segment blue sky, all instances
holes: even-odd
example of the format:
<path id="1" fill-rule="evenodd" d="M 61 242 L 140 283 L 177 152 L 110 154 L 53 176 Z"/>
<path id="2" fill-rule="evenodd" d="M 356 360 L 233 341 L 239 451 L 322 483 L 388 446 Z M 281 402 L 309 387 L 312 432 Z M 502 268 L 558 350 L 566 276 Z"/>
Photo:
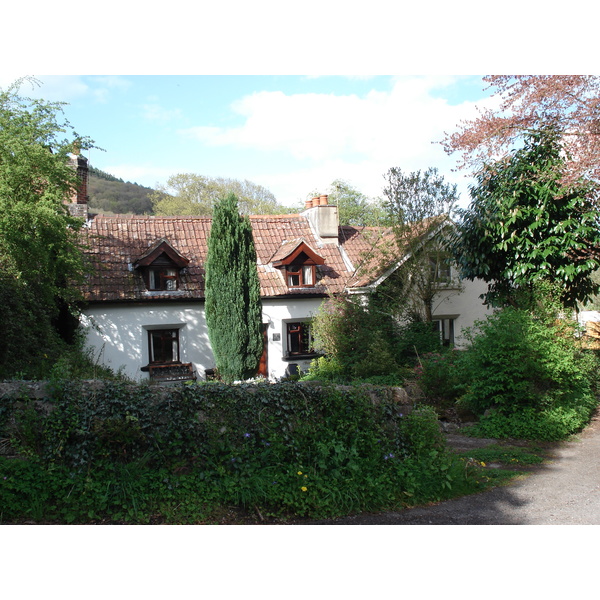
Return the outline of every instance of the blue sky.
<path id="1" fill-rule="evenodd" d="M 500 12 L 495 5 L 485 8 L 477 1 L 397 3 L 379 0 L 353 5 L 337 0 L 306 0 L 299 8 L 274 1 L 201 3 L 180 2 L 153 8 L 136 0 L 106 0 L 101 7 L 67 3 L 59 12 L 52 5 L 39 5 L 32 18 L 30 5 L 18 4 L 11 7 L 11 24 L 0 39 L 0 56 L 6 57 L 0 69 L 0 88 L 25 75 L 36 76 L 43 84 L 34 94 L 68 103 L 64 113 L 79 133 L 91 137 L 101 149 L 89 152 L 91 164 L 126 180 L 150 186 L 165 184 L 170 175 L 185 172 L 250 180 L 271 190 L 281 204 L 296 205 L 313 192 L 324 193 L 334 179 L 343 179 L 372 198 L 382 194 L 384 173 L 393 166 L 408 171 L 437 167 L 447 180 L 458 185 L 465 205 L 470 181 L 464 174 L 452 172 L 458 157 L 446 155 L 437 141 L 490 102 L 479 73 L 584 73 L 596 70 L 596 20 L 579 18 L 587 9 L 582 0 L 573 0 L 569 11 L 560 14 L 515 0 L 506 0 Z"/>
<path id="2" fill-rule="evenodd" d="M 467 180 L 464 173 L 452 173 L 457 157 L 448 157 L 438 143 L 445 131 L 453 131 L 460 120 L 475 116 L 475 105 L 484 107 L 488 99 L 480 76 L 383 76 L 367 77 L 345 76 L 149 75 L 34 75 L 42 84 L 34 89 L 26 82 L 21 93 L 66 102 L 65 115 L 77 132 L 91 137 L 99 148 L 87 153 L 91 164 L 118 177 L 152 187 L 166 183 L 169 176 L 178 173 L 195 173 L 207 176 L 247 179 L 270 189 L 282 205 L 295 206 L 313 192 L 326 193 L 334 179 L 343 179 L 370 197 L 381 196 L 384 183 L 383 174 L 393 166 L 408 172 L 436 166 L 448 181 L 458 184 L 466 202 Z"/>

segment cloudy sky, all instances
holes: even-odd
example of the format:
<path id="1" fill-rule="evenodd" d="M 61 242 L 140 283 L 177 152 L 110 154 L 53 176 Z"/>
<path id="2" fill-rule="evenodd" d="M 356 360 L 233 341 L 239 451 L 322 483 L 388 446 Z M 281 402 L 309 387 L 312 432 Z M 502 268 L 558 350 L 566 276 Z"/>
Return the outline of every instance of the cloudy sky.
<path id="1" fill-rule="evenodd" d="M 78 133 L 91 137 L 99 148 L 88 153 L 92 165 L 124 179 L 153 187 L 165 183 L 170 175 L 183 172 L 250 180 L 271 190 L 281 204 L 296 205 L 312 192 L 325 193 L 333 180 L 341 178 L 372 198 L 382 194 L 384 172 L 393 166 L 409 172 L 436 166 L 449 182 L 457 183 L 465 204 L 468 200 L 466 173 L 453 172 L 458 157 L 445 155 L 439 142 L 445 134 L 494 100 L 489 98 L 480 76 L 485 73 L 590 73 L 596 68 L 595 20 L 576 18 L 579 0 L 561 18 L 516 0 L 506 0 L 502 12 L 474 1 L 395 3 L 379 0 L 354 5 L 336 0 L 306 0 L 299 9 L 271 0 L 253 2 L 180 3 L 154 10 L 147 3 L 106 0 L 101 7 L 65 4 L 59 12 L 49 5 L 37 6 L 34 17 L 26 4 L 11 7 L 11 24 L 0 39 L 0 88 L 22 76 L 34 76 L 42 83 L 38 89 L 24 88 L 23 93 L 66 102 L 65 114 Z M 548 44 L 547 40 L 560 38 L 562 44 Z"/>
<path id="2" fill-rule="evenodd" d="M 372 198 L 382 194 L 384 172 L 394 166 L 408 172 L 436 166 L 449 182 L 456 182 L 466 197 L 467 182 L 464 173 L 453 172 L 458 157 L 446 155 L 439 143 L 445 131 L 453 131 L 460 120 L 474 116 L 476 108 L 490 104 L 480 76 L 359 76 L 121 75 L 35 75 L 41 85 L 24 84 L 21 93 L 69 103 L 64 108 L 65 115 L 77 133 L 91 137 L 99 148 L 87 152 L 91 164 L 118 177 L 152 187 L 165 183 L 170 175 L 186 172 L 209 176 L 247 179 L 270 189 L 282 205 L 296 205 L 312 192 L 325 193 L 334 179 L 343 179 Z"/>

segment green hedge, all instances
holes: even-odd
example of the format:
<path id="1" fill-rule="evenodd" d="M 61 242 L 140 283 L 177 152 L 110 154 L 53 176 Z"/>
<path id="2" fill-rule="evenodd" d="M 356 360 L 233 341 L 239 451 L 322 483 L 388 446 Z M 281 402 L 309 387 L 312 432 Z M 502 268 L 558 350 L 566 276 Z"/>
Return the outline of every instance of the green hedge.
<path id="1" fill-rule="evenodd" d="M 18 398 L 3 398 L 0 405 L 0 438 L 8 439 L 21 458 L 0 459 L 0 503 L 3 521 L 28 518 L 62 522 L 82 522 L 101 519 L 147 522 L 153 514 L 168 522 L 198 522 L 208 519 L 222 506 L 234 506 L 270 515 L 320 517 L 347 514 L 354 511 L 390 509 L 425 500 L 437 500 L 447 496 L 460 475 L 456 474 L 432 408 L 400 406 L 385 388 L 343 388 L 293 382 L 228 386 L 220 383 L 181 385 L 169 389 L 105 381 L 100 387 L 82 383 L 64 383 L 54 389 L 50 397 L 41 402 Z"/>

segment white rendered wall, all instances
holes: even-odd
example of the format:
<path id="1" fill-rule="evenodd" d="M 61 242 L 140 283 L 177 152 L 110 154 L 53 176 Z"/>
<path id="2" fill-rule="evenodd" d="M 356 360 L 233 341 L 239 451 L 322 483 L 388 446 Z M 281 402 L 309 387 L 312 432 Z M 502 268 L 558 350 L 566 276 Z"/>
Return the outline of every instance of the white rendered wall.
<path id="1" fill-rule="evenodd" d="M 135 380 L 148 379 L 148 373 L 139 370 L 148 364 L 148 329 L 179 329 L 180 362 L 193 363 L 198 379 L 205 379 L 205 370 L 215 368 L 214 358 L 210 346 L 204 312 L 204 305 L 200 303 L 181 304 L 146 305 L 140 304 L 117 304 L 87 307 L 82 322 L 87 331 L 87 345 L 92 348 L 98 361 L 116 371 L 122 369 L 124 374 Z M 301 370 L 307 370 L 310 360 L 284 360 L 284 354 L 287 350 L 286 326 L 288 322 L 309 320 L 316 312 L 322 300 L 318 299 L 263 300 L 263 323 L 267 324 L 268 348 L 268 377 L 273 380 L 284 377 L 290 363 L 298 364 Z"/>
<path id="2" fill-rule="evenodd" d="M 271 381 L 284 377 L 290 364 L 297 364 L 300 371 L 306 371 L 310 363 L 310 359 L 298 359 L 292 358 L 286 361 L 284 357 L 287 350 L 287 322 L 306 321 L 314 317 L 323 299 L 315 298 L 305 299 L 273 299 L 263 300 L 263 323 L 267 324 L 268 348 L 268 376 Z"/>
<path id="3" fill-rule="evenodd" d="M 463 347 L 466 341 L 463 334 L 463 329 L 472 327 L 477 320 L 482 320 L 491 313 L 491 309 L 485 306 L 480 296 L 487 292 L 487 284 L 482 280 L 469 281 L 465 280 L 461 282 L 460 290 L 450 289 L 436 295 L 433 304 L 433 318 L 454 318 L 455 347 Z"/>
<path id="4" fill-rule="evenodd" d="M 99 357 L 99 362 L 115 370 L 123 369 L 124 374 L 135 380 L 148 379 L 148 373 L 140 371 L 141 367 L 148 365 L 148 329 L 179 329 L 180 357 L 181 362 L 193 364 L 199 379 L 203 379 L 205 369 L 214 367 L 214 361 L 208 338 L 208 332 L 204 316 L 203 305 L 199 303 L 179 304 L 158 305 L 133 304 L 96 306 L 86 308 L 82 323 L 87 329 L 87 342 L 89 347 L 93 348 L 95 357 Z"/>

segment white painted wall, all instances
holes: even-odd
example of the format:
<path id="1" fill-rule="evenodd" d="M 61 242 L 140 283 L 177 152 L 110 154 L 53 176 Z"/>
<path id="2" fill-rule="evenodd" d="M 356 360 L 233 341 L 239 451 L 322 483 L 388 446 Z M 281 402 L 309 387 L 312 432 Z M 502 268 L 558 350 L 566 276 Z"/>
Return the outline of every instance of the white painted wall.
<path id="1" fill-rule="evenodd" d="M 204 316 L 203 303 L 177 304 L 117 304 L 87 307 L 82 323 L 87 330 L 87 342 L 101 363 L 115 370 L 122 369 L 125 375 L 136 380 L 148 379 L 148 374 L 140 370 L 142 366 L 147 366 L 149 361 L 148 346 L 148 329 L 179 329 L 180 355 L 181 362 L 192 362 L 199 378 L 203 380 L 205 368 L 214 368 L 214 361 L 208 338 L 208 331 Z"/>
<path id="2" fill-rule="evenodd" d="M 308 298 L 306 299 L 275 299 L 263 300 L 263 322 L 268 324 L 267 332 L 268 338 L 268 368 L 269 378 L 274 380 L 284 377 L 290 364 L 297 364 L 300 371 L 306 371 L 311 360 L 284 359 L 287 349 L 287 322 L 310 320 L 316 313 L 323 300 L 318 298 Z"/>
<path id="3" fill-rule="evenodd" d="M 466 342 L 463 333 L 464 329 L 472 327 L 477 320 L 483 320 L 492 310 L 485 306 L 480 296 L 487 292 L 487 284 L 482 280 L 469 281 L 463 280 L 459 291 L 455 289 L 448 289 L 436 295 L 433 302 L 433 318 L 454 318 L 455 334 L 455 346 L 461 348 Z"/>
<path id="4" fill-rule="evenodd" d="M 180 358 L 183 363 L 193 363 L 198 379 L 205 379 L 205 370 L 215 368 L 215 363 L 209 341 L 203 303 L 166 303 L 153 305 L 139 304 L 117 304 L 87 307 L 82 324 L 87 327 L 87 342 L 100 362 L 116 371 L 122 369 L 125 375 L 136 380 L 148 379 L 148 373 L 140 371 L 141 367 L 148 365 L 148 330 L 179 328 Z M 263 299 L 263 323 L 267 324 L 268 348 L 268 376 L 271 381 L 286 376 L 290 364 L 297 364 L 301 372 L 308 369 L 311 360 L 286 359 L 288 322 L 309 320 L 314 317 L 323 299 L 317 298 Z M 457 294 L 455 290 L 448 290 L 439 294 L 434 301 L 434 318 L 455 318 L 455 342 L 458 347 L 465 343 L 461 331 L 473 325 L 476 320 L 483 319 L 489 311 L 478 297 L 488 289 L 483 281 L 465 281 L 461 292 Z"/>
<path id="5" fill-rule="evenodd" d="M 140 370 L 142 366 L 147 366 L 149 361 L 148 344 L 148 330 L 179 328 L 180 360 L 185 363 L 193 363 L 198 379 L 205 379 L 205 370 L 215 368 L 214 358 L 210 347 L 203 303 L 177 304 L 117 304 L 87 307 L 81 324 L 87 329 L 87 342 L 100 362 L 116 371 L 122 369 L 124 374 L 135 380 L 148 379 L 148 373 Z M 286 324 L 291 321 L 302 321 L 310 319 L 316 312 L 321 299 L 277 300 L 263 300 L 263 323 L 268 324 L 268 373 L 270 379 L 278 379 L 285 376 L 290 363 L 298 364 L 301 371 L 308 368 L 309 360 L 284 360 L 284 354 L 287 350 Z"/>

